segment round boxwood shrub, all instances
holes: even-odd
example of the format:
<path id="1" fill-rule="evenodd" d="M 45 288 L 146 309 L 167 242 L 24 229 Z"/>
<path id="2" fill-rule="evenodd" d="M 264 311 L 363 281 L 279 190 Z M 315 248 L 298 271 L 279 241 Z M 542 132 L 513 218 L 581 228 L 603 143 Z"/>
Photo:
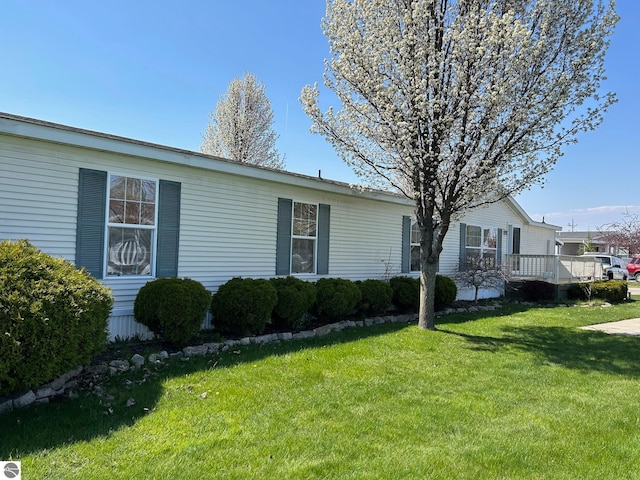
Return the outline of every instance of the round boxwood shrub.
<path id="1" fill-rule="evenodd" d="M 304 326 L 308 319 L 308 313 L 314 304 L 316 297 L 316 286 L 311 282 L 307 282 L 295 277 L 290 276 L 282 278 L 274 278 L 270 279 L 270 283 L 274 286 L 277 292 L 277 303 L 273 311 L 273 320 L 275 325 L 291 329 L 298 329 Z"/>
<path id="2" fill-rule="evenodd" d="M 211 310 L 214 316 L 214 325 L 220 332 L 241 335 L 255 335 L 263 333 L 267 324 L 271 319 L 271 315 L 277 303 L 278 298 L 276 288 L 267 280 L 236 277 L 221 285 L 212 298 Z"/>
<path id="3" fill-rule="evenodd" d="M 146 283 L 139 291 L 134 303 L 134 315 L 137 321 L 145 325 L 155 334 L 164 340 L 175 345 L 183 345 L 196 336 L 200 330 L 206 313 L 210 306 L 211 294 L 200 282 L 186 278 L 170 277 L 172 278 L 160 278 Z"/>
<path id="4" fill-rule="evenodd" d="M 107 344 L 107 326 L 113 300 L 109 289 L 98 282 L 85 271 L 76 268 L 64 259 L 54 258 L 42 252 L 26 240 L 12 241 L 0 241 L 0 395 L 41 385 L 80 365 L 88 363 L 94 355 L 104 350 Z"/>
<path id="5" fill-rule="evenodd" d="M 319 318 L 323 320 L 330 321 L 342 319 L 352 313 L 360 301 L 361 297 L 360 290 L 356 284 L 350 280 L 338 278 L 322 278 L 316 282 L 317 295 L 316 299 L 315 310 Z"/>
<path id="6" fill-rule="evenodd" d="M 420 296 L 420 286 L 419 279 L 403 276 L 398 277 L 394 277 L 390 279 L 390 285 L 393 291 L 393 303 L 401 312 L 417 312 L 419 308 Z"/>
<path id="7" fill-rule="evenodd" d="M 389 283 L 381 280 L 369 279 L 356 283 L 361 293 L 361 300 L 358 305 L 358 309 L 368 315 L 379 315 L 384 313 L 389 309 L 392 304 L 393 290 Z"/>
<path id="8" fill-rule="evenodd" d="M 452 305 L 456 298 L 457 294 L 457 286 L 455 282 L 448 277 L 440 275 L 436 275 L 435 290 L 435 310 L 438 311 L 442 310 Z"/>

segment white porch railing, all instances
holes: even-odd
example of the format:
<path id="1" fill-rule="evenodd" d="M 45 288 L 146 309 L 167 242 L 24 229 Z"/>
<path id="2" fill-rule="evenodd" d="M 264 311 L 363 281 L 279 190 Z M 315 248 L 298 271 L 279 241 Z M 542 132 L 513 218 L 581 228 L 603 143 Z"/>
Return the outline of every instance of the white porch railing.
<path id="1" fill-rule="evenodd" d="M 513 280 L 525 279 L 534 280 L 542 280 L 556 284 L 563 284 L 597 280 L 602 278 L 603 270 L 601 261 L 596 258 L 564 255 L 539 255 L 507 254 L 507 268 Z"/>

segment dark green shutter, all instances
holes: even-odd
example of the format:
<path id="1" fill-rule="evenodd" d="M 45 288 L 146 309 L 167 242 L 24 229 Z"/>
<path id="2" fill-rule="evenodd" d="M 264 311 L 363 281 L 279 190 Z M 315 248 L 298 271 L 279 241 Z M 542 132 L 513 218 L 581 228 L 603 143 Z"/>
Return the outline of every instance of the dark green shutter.
<path id="1" fill-rule="evenodd" d="M 520 249 L 521 231 L 520 227 L 512 227 L 512 233 L 511 238 L 513 239 L 512 242 L 512 249 L 511 253 L 516 254 L 520 254 Z"/>
<path id="2" fill-rule="evenodd" d="M 156 277 L 173 277 L 178 275 L 178 263 L 179 241 L 181 183 L 178 182 L 159 180 L 158 209 L 158 232 L 156 270 Z"/>
<path id="3" fill-rule="evenodd" d="M 290 275 L 291 250 L 292 218 L 292 199 L 278 198 L 277 226 L 276 253 L 276 275 Z"/>
<path id="4" fill-rule="evenodd" d="M 412 220 L 410 216 L 403 216 L 402 223 L 402 239 L 401 262 L 401 273 L 409 273 L 411 265 L 411 232 Z"/>
<path id="5" fill-rule="evenodd" d="M 459 262 L 459 268 L 461 270 L 466 262 L 466 223 L 460 223 L 460 229 Z"/>
<path id="6" fill-rule="evenodd" d="M 500 227 L 497 230 L 497 239 L 496 260 L 496 266 L 502 265 L 502 243 L 503 231 Z"/>
<path id="7" fill-rule="evenodd" d="M 317 268 L 317 274 L 321 275 L 329 273 L 329 246 L 330 224 L 330 205 L 320 204 L 318 214 L 318 223 Z"/>
<path id="8" fill-rule="evenodd" d="M 80 168 L 79 173 L 79 181 L 76 240 L 76 267 L 84 267 L 94 278 L 102 278 L 104 269 L 104 245 L 107 185 L 107 172 Z"/>

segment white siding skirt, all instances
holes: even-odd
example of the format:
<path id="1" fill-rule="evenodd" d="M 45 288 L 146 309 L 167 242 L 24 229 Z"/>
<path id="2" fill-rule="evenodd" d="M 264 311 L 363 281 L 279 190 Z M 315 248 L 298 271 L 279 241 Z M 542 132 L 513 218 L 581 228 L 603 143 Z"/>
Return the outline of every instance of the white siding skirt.
<path id="1" fill-rule="evenodd" d="M 154 335 L 147 327 L 136 321 L 133 313 L 133 309 L 128 309 L 122 308 L 120 309 L 114 309 L 109 319 L 108 332 L 108 337 L 109 341 L 124 340 L 136 337 L 142 340 L 148 340 L 153 339 Z M 207 312 L 201 328 L 204 329 L 212 329 L 212 320 L 210 312 Z"/>

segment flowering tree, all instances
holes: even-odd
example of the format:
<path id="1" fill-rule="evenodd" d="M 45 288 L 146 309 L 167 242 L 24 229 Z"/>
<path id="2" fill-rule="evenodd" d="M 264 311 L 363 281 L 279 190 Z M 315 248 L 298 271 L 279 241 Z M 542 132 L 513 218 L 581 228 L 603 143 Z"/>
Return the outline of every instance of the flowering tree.
<path id="1" fill-rule="evenodd" d="M 623 219 L 599 227 L 598 232 L 598 239 L 603 242 L 611 246 L 625 249 L 630 256 L 640 253 L 640 215 L 627 211 L 623 215 Z"/>
<path id="2" fill-rule="evenodd" d="M 244 78 L 236 78 L 232 80 L 225 95 L 221 96 L 219 101 L 203 136 L 201 152 L 220 156 L 234 160 L 272 168 L 283 169 L 285 165 L 284 158 L 276 151 L 275 144 L 278 137 L 273 129 L 273 115 L 270 102 L 265 93 L 265 86 L 259 82 L 255 76 L 249 73 L 245 73 Z"/>
<path id="3" fill-rule="evenodd" d="M 511 269 L 506 265 L 498 264 L 490 258 L 486 258 L 479 256 L 471 256 L 466 259 L 460 261 L 457 272 L 452 275 L 457 284 L 474 290 L 474 304 L 478 302 L 480 290 L 485 289 L 493 290 L 499 292 L 503 290 L 506 281 L 508 281 L 511 275 Z"/>
<path id="4" fill-rule="evenodd" d="M 419 326 L 433 330 L 435 277 L 443 240 L 452 222 L 468 209 L 498 201 L 541 181 L 557 160 L 563 145 L 575 141 L 578 132 L 595 128 L 601 121 L 601 114 L 615 99 L 613 93 L 599 97 L 605 52 L 617 18 L 612 4 L 606 6 L 599 0 L 329 0 L 322 26 L 330 44 L 331 58 L 325 62 L 325 85 L 338 96 L 342 109 L 321 111 L 318 85 L 304 87 L 301 97 L 302 106 L 313 121 L 312 131 L 325 136 L 344 160 L 371 186 L 393 186 L 415 202 L 415 213 L 421 234 L 421 294 Z"/>

